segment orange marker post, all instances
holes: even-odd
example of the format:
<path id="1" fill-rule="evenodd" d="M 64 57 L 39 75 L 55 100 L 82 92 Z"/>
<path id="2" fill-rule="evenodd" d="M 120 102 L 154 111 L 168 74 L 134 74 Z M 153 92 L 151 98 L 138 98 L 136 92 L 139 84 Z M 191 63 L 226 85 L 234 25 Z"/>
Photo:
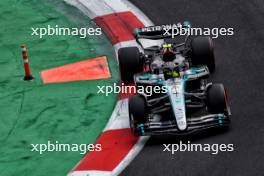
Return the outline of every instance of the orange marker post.
<path id="1" fill-rule="evenodd" d="M 28 63 L 28 58 L 26 50 L 26 46 L 24 44 L 22 45 L 21 46 L 23 59 L 24 63 L 24 67 L 25 73 L 24 80 L 32 80 L 33 78 L 33 77 L 30 72 L 29 61 Z"/>

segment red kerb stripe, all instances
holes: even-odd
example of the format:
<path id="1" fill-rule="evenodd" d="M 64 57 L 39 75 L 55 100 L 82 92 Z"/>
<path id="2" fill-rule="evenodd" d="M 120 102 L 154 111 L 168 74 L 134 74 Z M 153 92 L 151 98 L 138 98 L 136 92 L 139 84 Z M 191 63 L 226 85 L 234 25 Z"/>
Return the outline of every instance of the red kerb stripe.
<path id="1" fill-rule="evenodd" d="M 134 39 L 134 37 L 133 33 L 135 28 L 140 28 L 145 26 L 143 24 L 133 13 L 129 12 L 121 12 L 119 13 L 115 13 L 102 16 L 98 17 L 95 18 L 95 22 L 100 26 L 107 35 L 111 41 L 113 45 L 120 42 L 132 40 Z"/>
<path id="2" fill-rule="evenodd" d="M 114 170 L 116 166 L 120 163 L 129 152 L 136 142 L 137 142 L 138 138 L 131 133 L 131 130 L 126 128 L 127 129 L 122 129 L 110 130 L 103 132 L 98 139 L 96 143 L 96 144 L 100 144 L 102 145 L 102 149 L 101 151 L 97 151 L 89 152 L 81 161 L 73 171 L 91 170 L 110 171 Z"/>

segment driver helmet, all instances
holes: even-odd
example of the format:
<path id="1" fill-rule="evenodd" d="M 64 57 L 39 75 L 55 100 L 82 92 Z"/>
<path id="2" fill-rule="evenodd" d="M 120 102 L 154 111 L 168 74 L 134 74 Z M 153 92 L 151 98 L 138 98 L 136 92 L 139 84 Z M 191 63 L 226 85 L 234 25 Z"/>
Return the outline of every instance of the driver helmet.
<path id="1" fill-rule="evenodd" d="M 166 43 L 162 45 L 162 57 L 163 61 L 167 62 L 172 61 L 174 60 L 176 55 L 173 49 L 173 48 L 172 44 L 168 44 Z"/>

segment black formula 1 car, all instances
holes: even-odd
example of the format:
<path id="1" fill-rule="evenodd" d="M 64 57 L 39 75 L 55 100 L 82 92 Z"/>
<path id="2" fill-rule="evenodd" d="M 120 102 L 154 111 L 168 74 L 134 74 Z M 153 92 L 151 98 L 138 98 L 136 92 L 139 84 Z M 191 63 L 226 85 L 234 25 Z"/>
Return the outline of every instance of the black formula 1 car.
<path id="1" fill-rule="evenodd" d="M 223 84 L 211 84 L 207 79 L 210 74 L 214 72 L 215 66 L 213 43 L 210 37 L 199 36 L 192 39 L 187 35 L 184 42 L 179 44 L 173 43 L 164 43 L 160 46 L 155 46 L 144 48 L 142 53 L 137 47 L 119 48 L 118 55 L 121 79 L 125 83 L 135 83 L 136 88 L 151 88 L 152 94 L 148 95 L 142 90 L 135 95 L 130 97 L 128 101 L 130 125 L 134 135 L 176 134 L 187 134 L 211 128 L 227 126 L 230 121 L 231 112 L 227 100 L 227 96 L 225 88 Z M 163 31 L 168 31 L 166 27 L 172 29 L 172 25 L 166 25 L 164 26 L 154 26 L 137 29 L 135 31 L 135 36 L 138 42 L 142 46 L 139 39 L 164 39 L 170 37 Z"/>

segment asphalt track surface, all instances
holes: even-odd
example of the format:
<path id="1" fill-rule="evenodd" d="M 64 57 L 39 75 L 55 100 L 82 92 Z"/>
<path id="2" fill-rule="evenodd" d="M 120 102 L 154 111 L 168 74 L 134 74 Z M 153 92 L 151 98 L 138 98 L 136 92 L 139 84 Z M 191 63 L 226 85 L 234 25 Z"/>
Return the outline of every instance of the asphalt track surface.
<path id="1" fill-rule="evenodd" d="M 264 19 L 264 0 L 253 0 L 249 1 L 235 0 L 224 1 L 220 0 L 211 1 L 207 0 L 194 1 L 186 0 L 168 0 L 164 1 L 152 0 L 130 0 L 140 9 L 156 24 L 173 23 L 180 21 L 189 20 L 193 27 L 233 27 L 235 32 L 234 36 L 228 37 L 224 36 L 214 39 L 217 70 L 211 78 L 216 82 L 220 82 L 224 83 L 228 90 L 228 94 L 232 112 L 232 127 L 226 132 L 217 132 L 213 131 L 199 135 L 188 137 L 177 137 L 173 136 L 165 137 L 151 137 L 142 151 L 121 175 L 126 176 L 159 176 L 164 175 L 169 176 L 202 175 L 200 176 L 211 175 L 221 176 L 226 175 L 238 176 L 251 175 L 264 175 L 264 103 Z M 209 144 L 217 143 L 234 144 L 235 148 L 235 152 L 221 152 L 215 155 L 205 152 L 177 152 L 173 155 L 167 152 L 163 152 L 163 144 L 179 143 L 179 140 L 190 140 L 192 143 Z"/>

